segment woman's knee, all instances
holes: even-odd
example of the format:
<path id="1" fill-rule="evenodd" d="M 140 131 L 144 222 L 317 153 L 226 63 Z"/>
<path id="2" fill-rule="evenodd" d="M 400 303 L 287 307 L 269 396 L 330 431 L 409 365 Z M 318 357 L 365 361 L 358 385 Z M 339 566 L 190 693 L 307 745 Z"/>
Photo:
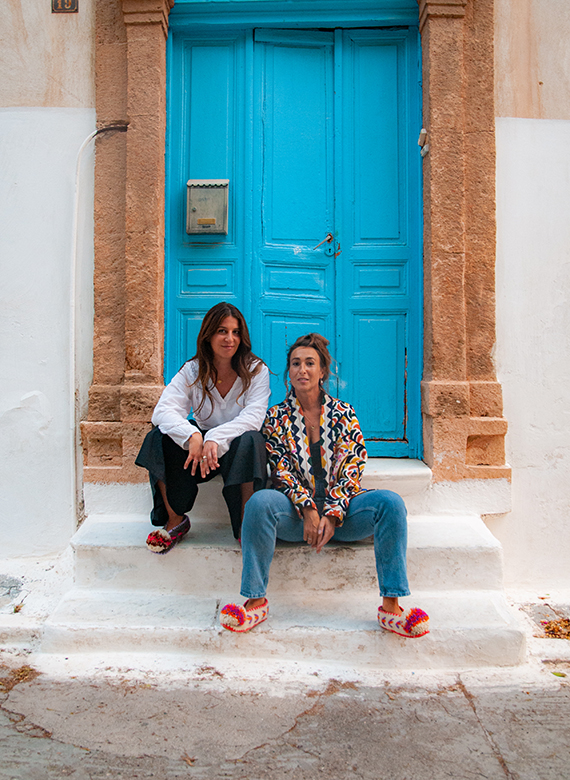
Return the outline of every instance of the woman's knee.
<path id="1" fill-rule="evenodd" d="M 270 489 L 263 489 L 254 493 L 249 499 L 245 507 L 244 522 L 247 515 L 253 519 L 268 513 L 274 513 L 282 510 L 283 504 L 287 504 L 288 498 L 278 491 Z"/>
<path id="2" fill-rule="evenodd" d="M 400 495 L 392 491 L 386 490 L 375 490 L 374 495 L 378 517 L 384 517 L 388 516 L 395 522 L 400 521 L 405 523 L 407 515 L 407 510 L 404 502 Z"/>
<path id="3" fill-rule="evenodd" d="M 177 471 L 184 470 L 184 465 L 188 456 L 188 452 L 181 447 L 172 439 L 166 434 L 160 434 L 162 439 L 161 443 L 165 466 L 167 472 L 173 469 Z"/>

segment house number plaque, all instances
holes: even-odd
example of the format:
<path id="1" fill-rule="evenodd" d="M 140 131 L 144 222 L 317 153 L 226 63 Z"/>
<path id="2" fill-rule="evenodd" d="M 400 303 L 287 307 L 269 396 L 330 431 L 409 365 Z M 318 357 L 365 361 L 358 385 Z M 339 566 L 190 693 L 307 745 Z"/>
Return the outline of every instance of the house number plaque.
<path id="1" fill-rule="evenodd" d="M 52 13 L 78 13 L 78 4 L 79 0 L 52 0 Z"/>

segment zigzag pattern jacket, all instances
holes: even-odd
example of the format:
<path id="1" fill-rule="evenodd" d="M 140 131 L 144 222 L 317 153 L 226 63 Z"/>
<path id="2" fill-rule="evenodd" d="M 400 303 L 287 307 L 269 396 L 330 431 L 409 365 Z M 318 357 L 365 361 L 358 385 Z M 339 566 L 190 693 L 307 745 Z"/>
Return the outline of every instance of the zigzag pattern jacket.
<path id="1" fill-rule="evenodd" d="M 352 406 L 323 392 L 320 426 L 321 458 L 326 480 L 326 497 L 323 514 L 335 519 L 336 525 L 341 527 L 351 498 L 366 490 L 360 486 L 367 457 L 364 441 L 358 420 Z M 315 491 L 315 481 L 311 459 L 309 441 L 300 404 L 292 389 L 283 402 L 269 409 L 262 430 L 266 442 L 273 486 L 292 501 L 301 519 L 303 507 L 317 508 L 313 498 Z"/>

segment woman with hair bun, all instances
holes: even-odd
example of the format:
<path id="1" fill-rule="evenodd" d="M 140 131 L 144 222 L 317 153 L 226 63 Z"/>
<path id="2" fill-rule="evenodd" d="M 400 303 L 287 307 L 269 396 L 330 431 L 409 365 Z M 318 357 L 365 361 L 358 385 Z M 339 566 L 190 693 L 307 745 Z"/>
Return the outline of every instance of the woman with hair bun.
<path id="1" fill-rule="evenodd" d="M 277 538 L 291 542 L 306 541 L 318 554 L 331 538 L 346 543 L 373 535 L 376 567 L 382 601 L 377 617 L 380 627 L 405 637 L 415 638 L 428 633 L 429 617 L 419 608 L 402 609 L 398 602 L 399 598 L 409 595 L 406 567 L 407 515 L 403 499 L 391 491 L 362 489 L 361 482 L 367 455 L 361 430 L 353 408 L 325 392 L 323 385 L 329 377 L 331 361 L 327 340 L 319 334 L 311 333 L 296 340 L 287 353 L 287 367 L 291 388 L 285 400 L 268 411 L 262 431 L 266 439 L 273 489 L 258 491 L 246 505 L 242 530 L 242 572 L 241 595 L 247 599 L 244 605 L 232 603 L 222 609 L 220 619 L 223 627 L 234 632 L 246 632 L 268 617 L 267 588 L 270 568 Z"/>
<path id="2" fill-rule="evenodd" d="M 223 494 L 227 504 L 235 539 L 239 538 L 244 506 L 253 492 L 265 486 L 267 477 L 265 440 L 260 432 L 270 395 L 268 367 L 252 352 L 248 329 L 242 313 L 232 304 L 222 302 L 211 308 L 204 317 L 197 340 L 196 355 L 186 362 L 164 390 L 152 415 L 153 430 L 147 435 L 135 462 L 148 470 L 154 499 L 151 521 L 158 529 L 149 534 L 146 544 L 153 553 L 167 553 L 190 530 L 190 521 L 186 514 L 192 509 L 201 483 L 221 474 L 224 481 Z"/>

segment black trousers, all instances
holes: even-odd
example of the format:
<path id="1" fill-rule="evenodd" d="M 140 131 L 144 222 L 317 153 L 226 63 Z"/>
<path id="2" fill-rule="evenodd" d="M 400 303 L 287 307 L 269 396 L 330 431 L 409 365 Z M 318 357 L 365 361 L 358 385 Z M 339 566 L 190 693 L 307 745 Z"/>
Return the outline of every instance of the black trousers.
<path id="1" fill-rule="evenodd" d="M 192 475 L 190 469 L 184 469 L 184 464 L 188 456 L 188 451 L 178 446 L 169 436 L 162 434 L 158 428 L 154 428 L 147 436 L 144 441 L 135 463 L 148 470 L 153 496 L 152 524 L 158 526 L 166 525 L 168 516 L 161 493 L 157 485 L 158 480 L 164 481 L 168 501 L 175 513 L 181 515 L 191 511 L 197 497 L 199 484 L 206 482 L 221 473 L 224 483 L 222 491 L 229 513 L 234 537 L 239 539 L 241 528 L 241 487 L 243 483 L 253 482 L 254 491 L 265 488 L 267 480 L 267 461 L 265 440 L 259 431 L 248 431 L 232 441 L 229 451 L 219 459 L 219 468 L 202 478 L 198 467 L 196 475 Z"/>

